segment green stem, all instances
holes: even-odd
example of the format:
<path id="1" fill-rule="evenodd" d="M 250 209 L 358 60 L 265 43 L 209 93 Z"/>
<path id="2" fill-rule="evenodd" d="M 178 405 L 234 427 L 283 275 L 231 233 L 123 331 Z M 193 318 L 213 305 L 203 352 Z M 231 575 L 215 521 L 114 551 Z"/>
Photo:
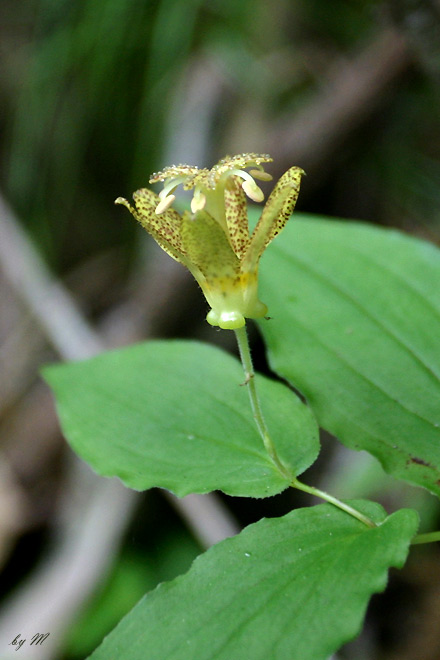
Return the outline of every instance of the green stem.
<path id="1" fill-rule="evenodd" d="M 254 418 L 259 432 L 264 444 L 266 451 L 281 473 L 285 477 L 290 481 L 293 477 L 282 463 L 278 456 L 274 445 L 270 436 L 265 422 L 256 388 L 255 377 L 246 328 L 246 325 L 241 328 L 234 330 L 245 375 L 245 381 L 248 391 Z"/>
<path id="2" fill-rule="evenodd" d="M 255 375 L 245 326 L 235 330 L 235 331 L 241 359 L 245 375 L 245 385 L 247 386 L 254 418 L 259 432 L 267 452 L 270 457 L 282 475 L 289 481 L 291 486 L 298 489 L 318 497 L 330 503 L 359 520 L 369 527 L 376 527 L 375 523 L 362 513 L 332 496 L 316 488 L 304 484 L 295 478 L 283 464 L 279 458 L 264 419 L 255 383 Z"/>
<path id="3" fill-rule="evenodd" d="M 295 478 L 292 482 L 291 486 L 312 495 L 322 499 L 330 503 L 359 520 L 367 526 L 373 528 L 377 525 L 369 518 L 349 505 L 339 500 L 335 497 L 321 490 L 311 486 L 306 485 Z"/>
<path id="4" fill-rule="evenodd" d="M 412 541 L 411 540 L 411 545 L 429 543 L 433 542 L 440 541 L 440 531 L 437 531 L 433 532 L 416 535 Z"/>

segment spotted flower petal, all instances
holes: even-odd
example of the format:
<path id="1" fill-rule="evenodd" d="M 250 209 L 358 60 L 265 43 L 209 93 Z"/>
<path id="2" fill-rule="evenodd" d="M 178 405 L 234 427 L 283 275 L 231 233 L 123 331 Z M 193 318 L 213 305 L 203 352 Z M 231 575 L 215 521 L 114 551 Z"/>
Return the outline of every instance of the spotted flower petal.
<path id="1" fill-rule="evenodd" d="M 224 232 L 218 223 L 206 211 L 199 211 L 195 214 L 185 213 L 182 218 L 181 235 L 182 245 L 190 261 L 198 267 L 206 279 L 223 278 L 235 278 L 240 268 L 240 262 L 231 247 Z"/>
<path id="2" fill-rule="evenodd" d="M 173 209 L 169 209 L 157 216 L 156 209 L 161 199 L 152 191 L 148 189 L 140 189 L 133 194 L 133 198 L 135 203 L 134 209 L 125 198 L 120 197 L 115 200 L 115 204 L 121 204 L 127 207 L 135 218 L 150 235 L 154 238 L 161 248 L 177 261 L 186 266 L 188 264 L 182 242 L 181 233 L 181 216 Z"/>
<path id="3" fill-rule="evenodd" d="M 239 182 L 238 177 L 231 177 L 225 185 L 224 196 L 225 216 L 228 235 L 230 243 L 237 257 L 241 258 L 245 252 L 249 244 L 250 239 L 249 235 L 247 209 L 246 199 L 244 191 Z"/>
<path id="4" fill-rule="evenodd" d="M 243 258 L 243 269 L 247 270 L 251 270 L 255 269 L 264 250 L 278 233 L 282 230 L 293 211 L 299 194 L 301 179 L 304 172 L 301 168 L 293 167 L 282 175 L 269 197 L 258 222 L 251 237 L 247 251 Z"/>

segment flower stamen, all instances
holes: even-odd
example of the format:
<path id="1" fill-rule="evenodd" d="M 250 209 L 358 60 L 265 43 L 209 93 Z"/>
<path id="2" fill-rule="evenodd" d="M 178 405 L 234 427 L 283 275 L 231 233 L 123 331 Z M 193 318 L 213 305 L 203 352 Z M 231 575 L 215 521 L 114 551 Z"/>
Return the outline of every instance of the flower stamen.
<path id="1" fill-rule="evenodd" d="M 178 185 L 179 185 L 184 182 L 185 177 L 177 177 L 179 178 L 175 178 L 171 179 L 166 185 L 165 184 L 163 189 L 159 194 L 159 196 L 162 200 L 165 196 L 166 197 L 176 189 Z"/>
<path id="2" fill-rule="evenodd" d="M 155 212 L 157 216 L 161 214 L 165 211 L 172 205 L 176 198 L 177 197 L 173 194 L 178 185 L 180 185 L 185 179 L 185 177 L 175 177 L 170 180 L 159 194 L 160 202 L 156 208 Z"/>
<path id="3" fill-rule="evenodd" d="M 259 188 L 252 177 L 250 181 L 246 180 L 243 182 L 242 187 L 247 196 L 253 201 L 257 203 L 264 201 L 264 195 L 263 191 Z"/>
<path id="4" fill-rule="evenodd" d="M 261 168 L 262 169 L 255 169 L 249 170 L 249 174 L 254 178 L 264 181 L 271 181 L 273 178 L 271 174 L 265 171 Z"/>
<path id="5" fill-rule="evenodd" d="M 165 211 L 172 205 L 176 198 L 176 197 L 173 193 L 162 198 L 160 202 L 157 206 L 155 210 L 156 215 L 160 215 L 161 214 Z"/>
<path id="6" fill-rule="evenodd" d="M 193 197 L 191 201 L 191 209 L 192 213 L 196 213 L 198 211 L 203 210 L 206 204 L 206 195 L 202 192 L 200 188 L 196 188 Z"/>
<path id="7" fill-rule="evenodd" d="M 232 169 L 228 171 L 228 176 L 235 175 L 243 179 L 242 187 L 244 191 L 249 198 L 255 202 L 262 202 L 264 199 L 264 194 L 262 190 L 258 187 L 251 174 L 243 170 Z"/>

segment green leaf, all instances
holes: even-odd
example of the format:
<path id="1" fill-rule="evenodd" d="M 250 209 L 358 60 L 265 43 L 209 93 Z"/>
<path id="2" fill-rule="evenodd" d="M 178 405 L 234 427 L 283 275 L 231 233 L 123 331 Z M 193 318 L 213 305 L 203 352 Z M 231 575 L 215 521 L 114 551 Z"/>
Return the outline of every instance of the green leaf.
<path id="1" fill-rule="evenodd" d="M 175 341 L 152 341 L 101 355 L 88 361 L 46 368 L 44 375 L 55 392 L 58 411 L 64 433 L 75 452 L 102 475 L 119 477 L 127 486 L 141 490 L 156 486 L 167 488 L 180 496 L 193 492 L 203 493 L 219 489 L 230 495 L 264 497 L 278 493 L 290 484 L 278 470 L 266 453 L 254 422 L 246 389 L 240 386 L 245 377 L 238 360 L 219 349 L 195 342 Z M 319 450 L 318 429 L 311 412 L 285 385 L 257 376 L 268 426 L 272 430 L 280 457 L 294 475 L 301 473 L 314 461 Z"/>
<path id="2" fill-rule="evenodd" d="M 391 230 L 385 230 L 358 223 L 322 220 L 318 218 L 303 218 L 291 221 L 283 234 L 268 250 L 262 269 L 261 299 L 269 306 L 270 322 L 262 322 L 260 326 L 268 344 L 270 362 L 274 370 L 298 388 L 306 397 L 322 426 L 330 431 L 350 448 L 367 450 L 380 460 L 385 470 L 397 477 L 440 495 L 440 252 L 432 245 Z"/>
<path id="3" fill-rule="evenodd" d="M 355 505 L 381 525 L 371 529 L 328 504 L 294 511 L 281 518 L 265 519 L 247 528 L 237 536 L 220 543 L 195 560 L 189 572 L 170 583 L 164 583 L 140 601 L 92 655 L 91 660 L 168 660 L 268 660 L 326 660 L 332 652 L 358 633 L 370 595 L 385 588 L 389 566 L 401 567 L 406 559 L 409 542 L 417 527 L 417 514 L 411 510 L 401 510 L 387 518 L 380 506 L 369 501 Z"/>

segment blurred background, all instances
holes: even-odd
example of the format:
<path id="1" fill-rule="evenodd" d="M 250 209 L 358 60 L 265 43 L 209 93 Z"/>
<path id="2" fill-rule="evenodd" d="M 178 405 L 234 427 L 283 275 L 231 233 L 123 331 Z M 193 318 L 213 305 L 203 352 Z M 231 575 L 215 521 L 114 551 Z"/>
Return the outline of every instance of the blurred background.
<path id="1" fill-rule="evenodd" d="M 17 635 L 51 632 L 43 646 L 20 649 L 20 660 L 82 660 L 148 589 L 187 570 L 195 556 L 211 544 L 264 516 L 282 515 L 293 507 L 310 503 L 304 494 L 290 492 L 263 502 L 217 496 L 189 497 L 179 502 L 161 490 L 135 495 L 112 480 L 98 479 L 72 455 L 59 431 L 51 397 L 37 370 L 49 362 L 87 357 L 107 348 L 153 337 L 196 337 L 234 350 L 232 333 L 217 332 L 205 323 L 206 303 L 186 271 L 162 253 L 114 199 L 148 184 L 149 175 L 168 164 L 185 162 L 210 167 L 223 155 L 251 151 L 272 154 L 275 163 L 267 168 L 276 177 L 293 164 L 307 171 L 297 209 L 304 212 L 358 219 L 404 230 L 437 243 L 440 239 L 440 2 L 434 0 L 223 0 L 2 0 L 0 7 L 0 367 L 0 559 L 3 579 L 0 606 L 0 657 L 15 657 L 8 645 Z M 436 546 L 417 547 L 403 573 L 392 573 L 387 594 L 373 597 L 362 636 L 334 656 L 341 660 L 434 660 L 440 657 L 440 555 Z M 374 459 L 343 449 L 324 434 L 322 456 L 304 479 L 341 497 L 372 496 L 391 510 L 409 504 L 421 508 L 424 531 L 439 525 L 439 509 L 433 497 L 384 477 Z M 263 347 L 256 333 L 252 337 L 257 367 L 267 372 Z"/>

